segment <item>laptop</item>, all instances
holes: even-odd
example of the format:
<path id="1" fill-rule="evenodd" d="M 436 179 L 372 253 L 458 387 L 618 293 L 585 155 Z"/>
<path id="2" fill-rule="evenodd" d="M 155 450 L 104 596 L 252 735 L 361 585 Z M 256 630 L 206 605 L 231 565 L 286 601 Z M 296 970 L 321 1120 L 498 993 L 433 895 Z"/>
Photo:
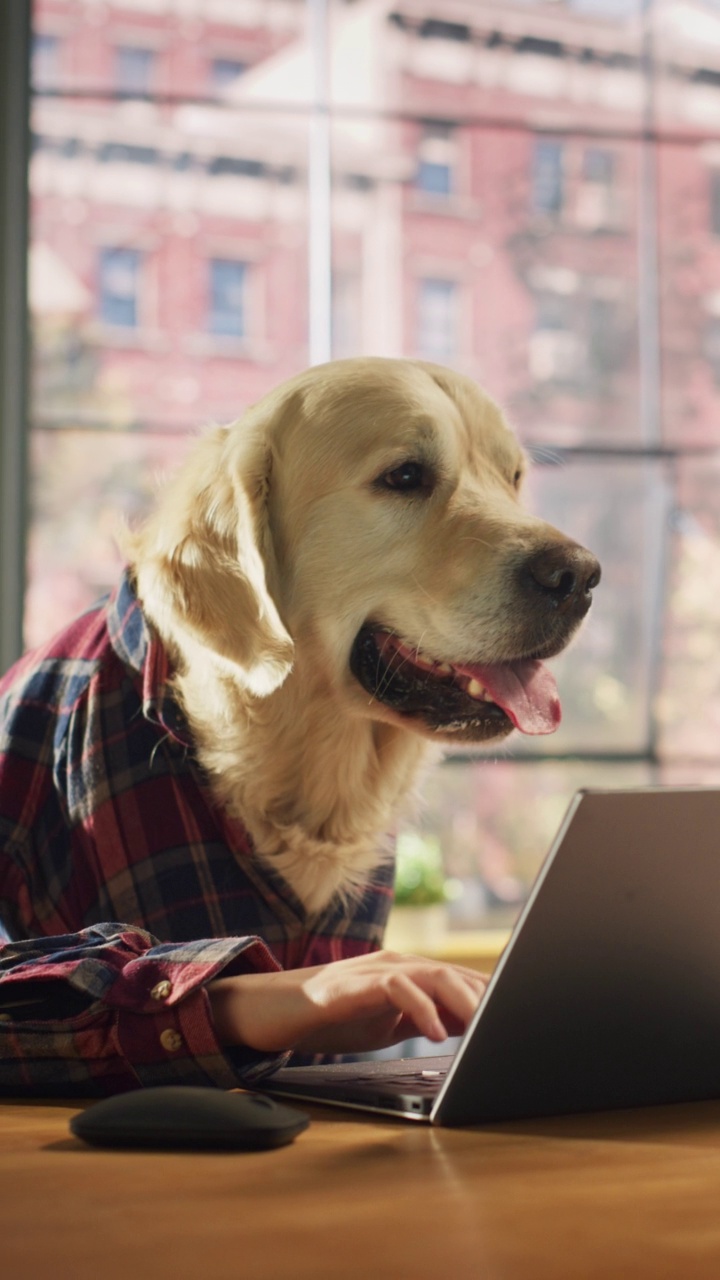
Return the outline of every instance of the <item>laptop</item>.
<path id="1" fill-rule="evenodd" d="M 453 1055 L 282 1068 L 262 1086 L 267 1093 L 445 1126 L 468 1126 L 533 1117 L 720 1098 L 720 790 L 705 788 L 651 788 L 622 791 L 584 790 L 575 795 L 470 1025 Z"/>

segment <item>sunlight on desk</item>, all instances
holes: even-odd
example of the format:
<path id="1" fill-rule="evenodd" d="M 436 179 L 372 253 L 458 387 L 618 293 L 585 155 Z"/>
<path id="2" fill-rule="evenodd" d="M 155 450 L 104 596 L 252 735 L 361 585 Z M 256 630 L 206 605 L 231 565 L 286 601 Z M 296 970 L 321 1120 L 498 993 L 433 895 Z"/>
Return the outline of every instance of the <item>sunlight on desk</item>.
<path id="1" fill-rule="evenodd" d="M 492 1277 L 504 1280 L 640 1280 L 716 1280 L 720 1270 L 720 1102 L 539 1121 L 474 1130 L 442 1130 L 311 1108 L 312 1124 L 291 1146 L 274 1151 L 218 1154 L 125 1153 L 90 1149 L 69 1135 L 68 1124 L 80 1103 L 0 1102 L 0 1235 L 4 1274 L 35 1280 L 125 1280 L 133 1274 L 151 1274 L 154 1280 L 237 1280 L 238 1275 L 267 1280 L 337 1280 L 338 1275 L 388 1280 Z"/>

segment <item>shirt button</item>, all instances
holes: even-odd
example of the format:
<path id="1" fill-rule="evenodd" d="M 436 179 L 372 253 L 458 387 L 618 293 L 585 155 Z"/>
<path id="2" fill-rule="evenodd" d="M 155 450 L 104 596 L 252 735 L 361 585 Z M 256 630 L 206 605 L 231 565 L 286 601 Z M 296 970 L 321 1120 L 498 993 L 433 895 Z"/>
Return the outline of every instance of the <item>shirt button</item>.
<path id="1" fill-rule="evenodd" d="M 183 1046 L 183 1040 L 181 1035 L 173 1029 L 165 1029 L 160 1036 L 160 1042 L 163 1048 L 169 1052 L 176 1052 Z"/>
<path id="2" fill-rule="evenodd" d="M 172 988 L 171 983 L 167 980 L 161 980 L 154 986 L 150 992 L 150 997 L 154 1000 L 158 1001 L 166 999 L 170 995 Z"/>

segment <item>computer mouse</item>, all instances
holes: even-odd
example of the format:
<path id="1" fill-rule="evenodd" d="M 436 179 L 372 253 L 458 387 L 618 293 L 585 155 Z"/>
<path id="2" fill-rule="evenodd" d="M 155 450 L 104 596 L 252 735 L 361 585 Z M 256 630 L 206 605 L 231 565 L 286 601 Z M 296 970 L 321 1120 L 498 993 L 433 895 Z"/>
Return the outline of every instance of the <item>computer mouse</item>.
<path id="1" fill-rule="evenodd" d="M 276 1147 L 289 1143 L 309 1125 L 309 1115 L 260 1094 L 200 1087 L 171 1085 L 147 1088 L 106 1098 L 71 1118 L 70 1129 L 74 1135 L 94 1146 L 125 1148 L 246 1150 Z"/>

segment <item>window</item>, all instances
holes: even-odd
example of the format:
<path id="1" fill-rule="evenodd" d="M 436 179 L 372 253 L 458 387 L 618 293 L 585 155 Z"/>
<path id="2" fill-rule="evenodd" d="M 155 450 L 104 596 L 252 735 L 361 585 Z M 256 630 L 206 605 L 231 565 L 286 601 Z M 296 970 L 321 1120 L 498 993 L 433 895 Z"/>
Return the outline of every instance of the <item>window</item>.
<path id="1" fill-rule="evenodd" d="M 425 128 L 419 144 L 416 186 L 418 190 L 433 196 L 447 196 L 451 194 L 454 185 L 455 147 L 452 125 L 433 125 Z"/>
<path id="2" fill-rule="evenodd" d="M 233 87 L 240 76 L 245 72 L 247 64 L 237 59 L 221 57 L 211 59 L 209 71 L 210 86 L 212 91 L 220 94 Z"/>
<path id="3" fill-rule="evenodd" d="M 562 212 L 564 201 L 563 144 L 553 139 L 539 138 L 534 143 L 531 175 L 532 185 L 531 204 L 534 213 L 556 216 Z"/>
<path id="4" fill-rule="evenodd" d="M 419 33 L 421 38 L 465 42 L 469 41 L 471 32 L 469 25 L 432 18 L 424 21 L 421 25 Z"/>
<path id="5" fill-rule="evenodd" d="M 572 272 L 556 272 L 558 286 L 564 284 L 564 289 L 544 289 L 536 295 L 535 329 L 529 347 L 532 373 L 540 381 L 553 381 L 570 385 L 586 394 L 598 395 L 612 393 L 615 376 L 623 370 L 632 350 L 622 322 L 621 283 L 611 278 L 579 277 Z"/>
<path id="6" fill-rule="evenodd" d="M 497 756 L 455 759 L 428 781 L 423 831 L 439 844 L 465 892 L 450 908 L 455 925 L 509 924 L 575 786 L 720 780 L 720 55 L 698 45 L 677 5 L 663 8 L 663 34 L 646 46 L 630 0 L 578 0 L 553 6 L 552 31 L 543 5 L 509 6 L 501 0 L 453 0 L 451 15 L 406 1 L 383 8 L 369 0 L 197 6 L 203 22 L 189 22 L 187 0 L 102 6 L 103 21 L 88 23 L 88 0 L 35 0 L 31 166 L 32 474 L 25 641 L 38 644 L 113 584 L 117 569 L 114 531 L 121 517 L 139 518 L 153 501 L 154 475 L 172 470 L 202 423 L 230 421 L 286 377 L 331 356 L 400 354 L 445 362 L 478 380 L 500 402 L 535 461 L 528 484 L 531 507 L 599 554 L 605 575 L 589 622 L 569 652 L 553 662 L 564 705 L 562 728 L 544 741 L 512 738 Z M 326 52 L 312 47 L 313 15 L 328 9 Z M 165 49 L 173 101 L 158 92 Z M 332 93 L 328 101 L 317 73 L 326 54 Z M 713 16 L 711 0 L 693 0 L 699 15 Z"/>
<path id="7" fill-rule="evenodd" d="M 417 179 L 417 185 L 420 190 L 435 195 L 449 195 L 451 190 L 451 169 L 448 163 L 436 161 L 421 157 L 418 164 Z"/>
<path id="8" fill-rule="evenodd" d="M 262 161 L 250 158 L 222 155 L 214 155 L 208 163 L 208 172 L 213 175 L 228 175 L 260 177 L 266 172 L 266 166 Z"/>
<path id="9" fill-rule="evenodd" d="M 617 155 L 609 149 L 594 146 L 583 149 L 581 163 L 581 172 L 575 199 L 576 222 L 590 232 L 603 227 L 611 227 L 618 222 L 621 212 L 621 206 L 617 196 Z"/>
<path id="10" fill-rule="evenodd" d="M 136 46 L 122 45 L 115 49 L 115 83 L 118 93 L 129 96 L 146 96 L 152 92 L 156 56 L 153 50 Z"/>
<path id="11" fill-rule="evenodd" d="M 57 90 L 60 86 L 60 38 L 54 35 L 45 33 L 37 33 L 32 37 L 31 56 L 31 78 L 33 89 L 37 92 Z"/>
<path id="12" fill-rule="evenodd" d="M 573 298 L 571 293 L 553 292 L 548 290 L 537 295 L 535 329 L 541 331 L 570 331 L 573 327 Z"/>
<path id="13" fill-rule="evenodd" d="M 127 248 L 102 248 L 99 257 L 99 301 L 100 317 L 106 324 L 122 328 L 137 328 L 139 321 L 139 301 L 138 297 L 141 257 L 138 251 Z"/>
<path id="14" fill-rule="evenodd" d="M 615 156 L 610 150 L 597 147 L 585 148 L 583 155 L 582 170 L 582 177 L 587 182 L 608 186 L 612 184 L 615 168 Z"/>
<path id="15" fill-rule="evenodd" d="M 560 58 L 565 54 L 562 44 L 558 41 L 550 39 L 529 36 L 520 38 L 515 47 L 518 54 L 527 54 L 555 58 Z"/>
<path id="16" fill-rule="evenodd" d="M 217 335 L 239 338 L 247 337 L 247 267 L 245 263 L 223 259 L 213 259 L 210 263 L 210 305 L 208 325 L 210 332 Z"/>
<path id="17" fill-rule="evenodd" d="M 584 344 L 576 329 L 578 306 L 574 294 L 547 290 L 538 294 L 536 302 L 535 330 L 529 343 L 529 357 L 531 373 L 538 382 L 568 383 L 576 379 L 582 369 L 584 354 Z"/>
<path id="18" fill-rule="evenodd" d="M 588 369 L 589 375 L 600 383 L 611 377 L 616 370 L 622 368 L 627 354 L 627 344 L 623 339 L 620 305 L 616 299 L 595 295 L 590 295 L 586 311 L 587 321 L 587 335 Z"/>
<path id="19" fill-rule="evenodd" d="M 458 287 L 455 281 L 430 278 L 419 281 L 418 327 L 417 348 L 420 356 L 439 361 L 451 359 L 457 350 L 457 301 Z"/>
<path id="20" fill-rule="evenodd" d="M 160 157 L 158 150 L 154 148 L 115 142 L 109 142 L 101 146 L 98 151 L 98 158 L 101 163 L 130 163 L 148 165 L 158 164 Z"/>

